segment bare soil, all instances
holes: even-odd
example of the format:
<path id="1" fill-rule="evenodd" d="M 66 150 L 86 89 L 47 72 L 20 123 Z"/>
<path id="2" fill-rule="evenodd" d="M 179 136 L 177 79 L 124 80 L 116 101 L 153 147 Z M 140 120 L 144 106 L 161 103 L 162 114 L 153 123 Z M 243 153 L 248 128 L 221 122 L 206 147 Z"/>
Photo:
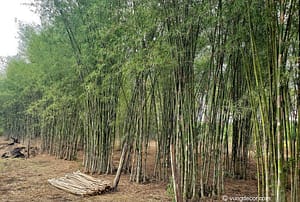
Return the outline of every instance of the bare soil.
<path id="1" fill-rule="evenodd" d="M 118 188 L 118 191 L 97 196 L 85 197 L 77 196 L 58 189 L 50 185 L 47 181 L 47 179 L 61 177 L 68 173 L 69 173 L 79 170 L 83 171 L 81 160 L 75 161 L 68 161 L 55 158 L 46 154 L 40 154 L 32 158 L 26 159 L 0 159 L 0 202 L 29 202 L 33 201 L 40 202 L 61 202 L 65 201 L 88 202 L 100 201 L 106 202 L 110 201 L 119 202 L 128 201 L 132 202 L 137 201 L 171 201 L 171 198 L 167 195 L 165 183 L 155 182 L 156 183 L 138 184 L 129 182 L 129 175 L 122 175 L 120 181 Z M 0 155 L 8 149 L 6 145 L 10 142 L 0 137 Z M 95 177 L 105 180 L 112 181 L 115 175 L 92 175 Z"/>
<path id="2" fill-rule="evenodd" d="M 77 196 L 58 189 L 50 185 L 47 181 L 47 179 L 61 177 L 68 173 L 69 173 L 79 170 L 83 171 L 81 160 L 75 161 L 68 161 L 55 158 L 46 154 L 38 154 L 37 156 L 27 159 L 0 159 L 0 202 L 28 202 L 32 201 L 41 202 L 62 202 L 66 201 L 87 202 L 99 201 L 103 202 L 112 201 L 128 201 L 132 202 L 147 201 L 171 201 L 171 199 L 168 195 L 166 189 L 166 183 L 157 182 L 153 182 L 145 184 L 138 184 L 129 182 L 129 175 L 123 174 L 118 187 L 118 191 L 97 196 L 85 197 Z M 255 176 L 255 164 L 251 164 L 249 173 L 251 174 L 248 180 L 239 180 L 228 178 L 225 179 L 225 191 L 224 195 L 231 197 L 238 196 L 257 196 L 257 186 Z M 154 163 L 155 148 L 151 148 L 149 154 L 149 166 L 152 167 Z M 112 181 L 115 175 L 93 175 L 94 177 L 105 180 Z M 0 155 L 5 151 L 5 145 L 10 141 L 5 141 L 3 137 L 0 137 Z M 219 200 L 208 199 L 203 201 L 217 201 Z M 155 144 L 151 144 L 151 147 L 155 147 Z"/>

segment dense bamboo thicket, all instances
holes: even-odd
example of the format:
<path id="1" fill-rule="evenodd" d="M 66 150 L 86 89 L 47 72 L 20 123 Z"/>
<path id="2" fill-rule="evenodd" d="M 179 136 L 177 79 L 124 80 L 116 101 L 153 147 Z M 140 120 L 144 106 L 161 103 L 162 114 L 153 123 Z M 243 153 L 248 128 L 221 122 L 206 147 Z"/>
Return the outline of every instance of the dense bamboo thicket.
<path id="1" fill-rule="evenodd" d="M 112 162 L 117 146 L 122 150 L 118 175 L 122 170 L 129 173 L 131 182 L 143 183 L 152 178 L 169 182 L 174 191 L 175 201 L 197 200 L 208 197 L 220 197 L 224 191 L 224 178 L 247 179 L 250 160 L 256 161 L 258 194 L 279 202 L 289 200 L 295 202 L 300 200 L 300 114 L 300 83 L 299 2 L 295 0 L 267 0 L 235 1 L 213 0 L 209 1 L 183 0 L 132 0 L 124 1 L 86 0 L 58 1 L 35 0 L 33 6 L 41 16 L 42 24 L 36 27 L 23 24 L 20 30 L 20 52 L 17 56 L 9 58 L 6 67 L 0 78 L 0 128 L 6 136 L 14 136 L 26 142 L 40 137 L 43 151 L 63 159 L 71 160 L 76 159 L 78 150 L 83 150 L 83 165 L 87 173 L 114 173 L 118 166 Z M 155 159 L 153 170 L 148 169 L 150 143 L 156 144 Z M 119 178 L 113 183 L 117 186 Z"/>

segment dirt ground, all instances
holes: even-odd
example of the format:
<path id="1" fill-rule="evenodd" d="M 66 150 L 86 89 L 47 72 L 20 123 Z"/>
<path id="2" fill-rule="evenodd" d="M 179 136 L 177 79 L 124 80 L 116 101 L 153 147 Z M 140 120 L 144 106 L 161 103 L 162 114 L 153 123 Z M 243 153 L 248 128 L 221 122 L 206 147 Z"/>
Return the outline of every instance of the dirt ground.
<path id="1" fill-rule="evenodd" d="M 47 180 L 51 178 L 63 177 L 66 173 L 70 173 L 79 170 L 83 171 L 83 167 L 81 165 L 81 160 L 75 161 L 69 161 L 57 159 L 54 157 L 44 154 L 40 154 L 32 158 L 26 159 L 0 159 L 0 202 L 29 202 L 33 201 L 40 202 L 62 202 L 66 201 L 87 202 L 101 201 L 105 202 L 112 201 L 128 201 L 132 202 L 137 201 L 171 201 L 166 192 L 166 184 L 160 183 L 153 183 L 143 184 L 129 183 L 129 175 L 122 175 L 117 192 L 109 193 L 103 195 L 87 197 L 83 197 L 70 194 L 56 188 L 50 185 Z M 93 176 L 105 180 L 112 181 L 115 175 L 95 175 Z M 9 142 L 0 137 L 0 155 L 5 151 L 2 147 Z"/>
<path id="2" fill-rule="evenodd" d="M 165 183 L 153 182 L 146 184 L 138 184 L 129 182 L 129 175 L 122 175 L 117 192 L 109 193 L 103 195 L 88 197 L 83 197 L 77 196 L 67 193 L 52 186 L 47 181 L 47 179 L 61 177 L 68 173 L 69 173 L 79 170 L 83 171 L 83 167 L 81 165 L 81 160 L 75 161 L 69 161 L 57 159 L 54 157 L 44 154 L 40 154 L 36 156 L 28 159 L 0 159 L 0 202 L 28 202 L 32 201 L 41 202 L 62 202 L 66 201 L 87 202 L 99 201 L 103 202 L 112 201 L 128 201 L 132 202 L 147 201 L 171 201 L 171 198 L 167 195 Z M 255 178 L 250 178 L 247 180 L 234 180 L 230 178 L 225 178 L 225 191 L 224 195 L 231 197 L 238 196 L 256 196 L 257 192 L 257 187 Z M 93 176 L 105 180 L 112 181 L 115 175 L 95 175 Z M 3 145 L 1 150 L 1 145 L 7 144 L 7 141 L 0 137 L 0 156 L 3 152 Z M 255 175 L 255 164 L 250 167 L 251 174 Z M 211 198 L 204 201 L 213 201 Z"/>

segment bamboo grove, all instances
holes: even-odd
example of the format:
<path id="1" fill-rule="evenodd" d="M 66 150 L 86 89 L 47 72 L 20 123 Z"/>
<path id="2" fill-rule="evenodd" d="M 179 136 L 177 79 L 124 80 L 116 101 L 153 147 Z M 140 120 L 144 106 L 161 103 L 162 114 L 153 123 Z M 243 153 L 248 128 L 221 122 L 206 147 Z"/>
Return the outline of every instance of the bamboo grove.
<path id="1" fill-rule="evenodd" d="M 274 201 L 300 201 L 300 85 L 299 0 L 238 0 L 234 1 L 214 0 L 207 1 L 195 0 L 130 0 L 126 1 L 112 0 L 36 0 L 33 6 L 40 15 L 43 23 L 39 26 L 22 25 L 20 29 L 20 52 L 17 56 L 8 58 L 6 69 L 0 78 L 0 128 L 6 136 L 14 136 L 27 141 L 34 138 L 41 138 L 43 151 L 63 159 L 76 160 L 78 151 L 83 151 L 83 165 L 86 172 L 95 173 L 115 173 L 118 166 L 113 163 L 114 152 L 118 149 L 123 150 L 120 162 L 122 169 L 130 174 L 130 180 L 137 183 L 146 182 L 150 177 L 172 183 L 175 201 L 197 200 L 201 198 L 221 196 L 224 190 L 224 177 L 244 179 L 250 176 L 247 171 L 251 160 L 256 160 L 258 195 L 269 197 Z M 155 165 L 153 170 L 148 168 L 148 149 L 152 141 L 156 143 Z"/>

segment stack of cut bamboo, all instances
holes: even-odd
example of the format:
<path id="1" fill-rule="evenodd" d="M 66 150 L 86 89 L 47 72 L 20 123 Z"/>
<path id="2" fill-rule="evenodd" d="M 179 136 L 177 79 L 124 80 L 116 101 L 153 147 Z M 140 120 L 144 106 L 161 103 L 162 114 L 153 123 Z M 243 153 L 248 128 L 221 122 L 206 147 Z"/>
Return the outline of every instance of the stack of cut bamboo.
<path id="1" fill-rule="evenodd" d="M 111 190 L 110 182 L 98 179 L 82 173 L 78 171 L 71 174 L 68 174 L 63 177 L 55 179 L 56 178 L 50 179 L 48 181 L 49 183 L 58 188 L 66 191 L 76 195 L 86 196 L 95 195 L 99 195 L 103 193 L 107 192 Z"/>

